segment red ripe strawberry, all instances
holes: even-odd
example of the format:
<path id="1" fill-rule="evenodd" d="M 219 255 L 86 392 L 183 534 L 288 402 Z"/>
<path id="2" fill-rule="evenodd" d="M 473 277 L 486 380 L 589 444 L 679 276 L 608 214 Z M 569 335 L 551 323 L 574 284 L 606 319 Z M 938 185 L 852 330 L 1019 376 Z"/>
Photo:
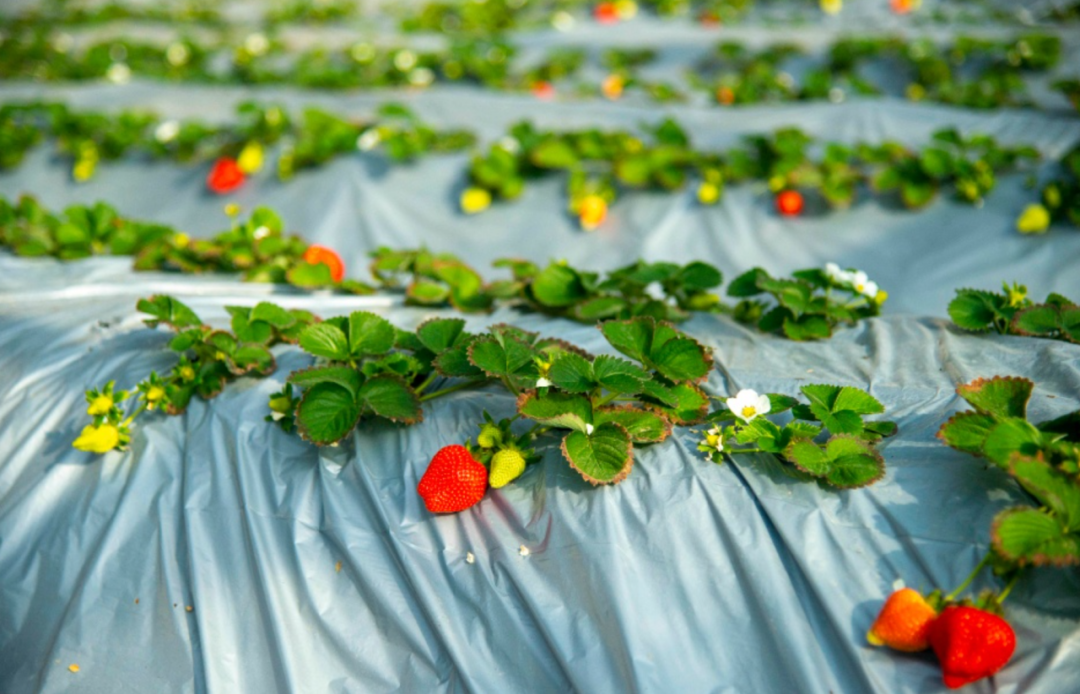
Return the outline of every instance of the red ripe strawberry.
<path id="1" fill-rule="evenodd" d="M 776 200 L 776 206 L 779 213 L 785 216 L 797 216 L 802 212 L 804 204 L 803 196 L 797 190 L 784 190 L 777 195 Z"/>
<path id="2" fill-rule="evenodd" d="M 619 14 L 617 6 L 614 2 L 602 2 L 595 6 L 593 12 L 594 18 L 600 23 L 607 24 L 616 23 L 619 19 Z"/>
<path id="3" fill-rule="evenodd" d="M 433 513 L 453 513 L 469 508 L 481 500 L 488 485 L 488 470 L 462 445 L 450 445 L 439 450 L 432 459 L 418 486 L 418 492 L 423 499 L 428 510 Z"/>
<path id="4" fill-rule="evenodd" d="M 928 637 L 930 628 L 937 615 L 936 611 L 919 592 L 909 588 L 903 588 L 892 593 L 886 601 L 867 635 L 868 642 L 875 646 L 886 645 L 897 650 L 916 653 L 929 647 Z"/>
<path id="5" fill-rule="evenodd" d="M 226 194 L 238 188 L 244 183 L 245 176 L 235 159 L 227 157 L 221 157 L 215 163 L 207 178 L 207 188 L 217 194 Z"/>
<path id="6" fill-rule="evenodd" d="M 333 250 L 327 247 L 319 245 L 312 245 L 307 248 L 302 257 L 305 262 L 313 265 L 324 264 L 330 269 L 332 280 L 339 283 L 344 277 L 345 271 L 344 263 L 339 255 Z"/>
<path id="7" fill-rule="evenodd" d="M 956 688 L 994 674 L 1008 662 L 1014 652 L 1016 644 L 1015 635 L 1010 625 L 1002 618 L 989 612 L 968 606 L 951 606 L 943 610 L 930 628 L 930 643 L 942 666 L 945 685 L 950 688 Z"/>

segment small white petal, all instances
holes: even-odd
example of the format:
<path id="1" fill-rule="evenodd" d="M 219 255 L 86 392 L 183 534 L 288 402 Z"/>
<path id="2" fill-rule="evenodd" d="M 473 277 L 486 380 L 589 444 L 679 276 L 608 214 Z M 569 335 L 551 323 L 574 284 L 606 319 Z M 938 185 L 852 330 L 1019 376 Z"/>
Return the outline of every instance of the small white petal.
<path id="1" fill-rule="evenodd" d="M 175 120 L 168 120 L 159 124 L 155 131 L 155 138 L 158 142 L 163 143 L 171 141 L 178 135 L 180 128 L 179 122 Z"/>
<path id="2" fill-rule="evenodd" d="M 872 281 L 868 281 L 863 287 L 861 291 L 862 294 L 870 298 L 873 298 L 877 296 L 879 289 L 878 285 Z"/>
<path id="3" fill-rule="evenodd" d="M 755 407 L 757 411 L 757 414 L 762 415 L 767 414 L 771 409 L 771 403 L 767 395 L 758 395 L 755 403 Z"/>
<path id="4" fill-rule="evenodd" d="M 260 226 L 253 231 L 253 237 L 257 240 L 264 238 L 272 233 L 269 228 L 265 226 Z"/>
<path id="5" fill-rule="evenodd" d="M 267 51 L 269 47 L 269 42 L 266 36 L 260 33 L 253 33 L 246 37 L 244 44 L 245 49 L 250 53 L 255 56 L 261 55 Z"/>
<path id="6" fill-rule="evenodd" d="M 401 50 L 394 57 L 394 66 L 399 70 L 403 72 L 410 70 L 416 65 L 417 57 L 415 53 L 409 50 Z"/>
<path id="7" fill-rule="evenodd" d="M 594 431 L 594 427 L 592 424 L 588 423 L 586 425 L 586 433 L 587 435 L 591 435 Z"/>
<path id="8" fill-rule="evenodd" d="M 370 128 L 362 133 L 357 140 L 357 148 L 362 151 L 369 151 L 376 147 L 381 140 L 380 132 L 375 128 Z"/>
<path id="9" fill-rule="evenodd" d="M 525 545 L 521 545 L 519 549 L 519 552 L 520 556 L 525 557 L 529 555 L 530 551 Z"/>
<path id="10" fill-rule="evenodd" d="M 900 590 L 904 589 L 906 586 L 905 582 L 900 577 L 893 582 L 892 587 L 894 592 Z"/>
<path id="11" fill-rule="evenodd" d="M 279 421 L 285 417 L 286 416 L 282 413 L 278 412 L 271 412 L 271 417 L 274 422 Z"/>
<path id="12" fill-rule="evenodd" d="M 536 385 L 537 388 L 546 387 L 550 387 L 552 384 L 552 382 L 546 378 L 541 377 L 537 380 Z"/>
<path id="13" fill-rule="evenodd" d="M 475 556 L 471 551 L 466 553 L 466 562 L 472 565 L 475 561 Z"/>
<path id="14" fill-rule="evenodd" d="M 565 11 L 558 11 L 551 19 L 553 27 L 559 31 L 568 31 L 573 28 L 575 21 L 572 15 Z"/>
<path id="15" fill-rule="evenodd" d="M 130 81 L 132 73 L 130 68 L 125 63 L 113 63 L 108 69 L 106 73 L 107 80 L 115 84 L 125 84 Z"/>

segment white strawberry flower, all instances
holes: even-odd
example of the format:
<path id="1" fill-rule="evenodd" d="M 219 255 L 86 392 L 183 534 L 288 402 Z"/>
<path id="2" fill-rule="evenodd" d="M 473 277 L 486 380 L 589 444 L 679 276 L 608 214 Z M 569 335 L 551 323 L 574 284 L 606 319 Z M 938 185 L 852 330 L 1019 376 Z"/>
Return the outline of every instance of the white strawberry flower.
<path id="1" fill-rule="evenodd" d="M 106 76 L 107 80 L 115 84 L 125 84 L 129 82 L 132 76 L 132 72 L 129 66 L 123 63 L 118 62 L 110 65 L 106 72 Z"/>
<path id="2" fill-rule="evenodd" d="M 869 279 L 866 273 L 861 271 L 855 271 L 851 276 L 849 281 L 852 287 L 856 292 L 872 299 L 878 294 L 879 288 L 877 284 Z"/>
<path id="3" fill-rule="evenodd" d="M 706 432 L 704 442 L 707 447 L 714 449 L 718 452 L 723 452 L 723 440 L 722 431 L 719 426 L 714 426 Z"/>
<path id="4" fill-rule="evenodd" d="M 735 397 L 726 399 L 725 404 L 733 414 L 747 424 L 756 417 L 768 413 L 771 408 L 769 398 L 765 395 L 760 395 L 752 389 L 744 389 L 739 391 Z"/>
<path id="5" fill-rule="evenodd" d="M 180 125 L 178 121 L 174 120 L 166 120 L 159 124 L 155 131 L 155 139 L 160 143 L 166 143 L 176 138 L 180 130 Z"/>
<path id="6" fill-rule="evenodd" d="M 357 148 L 361 151 L 369 151 L 375 148 L 381 140 L 381 135 L 377 128 L 369 128 L 362 133 L 358 138 L 357 143 Z"/>
<path id="7" fill-rule="evenodd" d="M 842 269 L 835 263 L 830 262 L 825 265 L 824 271 L 827 277 L 832 281 L 841 284 L 845 284 L 850 283 L 852 277 L 852 273 Z"/>

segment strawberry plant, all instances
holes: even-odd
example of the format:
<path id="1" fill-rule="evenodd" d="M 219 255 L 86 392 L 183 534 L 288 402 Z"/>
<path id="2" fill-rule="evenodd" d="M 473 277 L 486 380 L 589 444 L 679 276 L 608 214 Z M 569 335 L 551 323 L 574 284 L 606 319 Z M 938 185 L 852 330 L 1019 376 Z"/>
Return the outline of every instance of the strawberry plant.
<path id="1" fill-rule="evenodd" d="M 1080 410 L 1036 425 L 1027 419 L 1027 406 L 1035 385 L 1029 379 L 999 376 L 989 379 L 980 378 L 958 387 L 956 393 L 975 409 L 958 413 L 942 425 L 937 436 L 951 448 L 983 458 L 1012 477 L 1034 504 L 1007 509 L 997 514 L 990 527 L 990 550 L 962 583 L 946 596 L 935 590 L 923 600 L 902 599 L 908 607 L 898 610 L 891 596 L 867 638 L 876 646 L 880 642 L 904 650 L 929 643 L 941 663 L 946 687 L 955 688 L 994 674 L 1008 662 L 1015 649 L 1015 633 L 1002 615 L 1002 605 L 1022 576 L 1033 567 L 1080 566 Z M 999 591 L 985 591 L 975 599 L 959 599 L 974 579 L 988 567 L 1007 584 Z M 890 623 L 884 629 L 900 639 L 891 643 L 877 628 L 881 619 Z M 922 602 L 939 614 L 929 619 Z"/>
<path id="2" fill-rule="evenodd" d="M 208 400 L 218 395 L 228 382 L 245 375 L 264 377 L 275 371 L 276 362 L 269 348 L 279 342 L 295 343 L 304 327 L 319 321 L 313 314 L 300 310 L 286 310 L 265 301 L 252 307 L 226 307 L 230 314 L 232 331 L 211 329 L 190 308 L 175 298 L 162 294 L 138 301 L 137 309 L 151 316 L 144 321 L 151 328 L 163 325 L 177 333 L 169 342 L 169 349 L 180 357 L 168 375 L 162 376 L 153 372 L 130 391 L 114 391 L 114 382 L 87 391 L 88 413 L 93 419 L 73 445 L 78 449 L 101 453 L 115 448 L 123 449 L 130 439 L 130 426 L 136 417 L 145 411 L 159 410 L 175 416 L 184 412 L 194 395 Z M 126 413 L 123 402 L 135 398 L 134 409 Z"/>
<path id="3" fill-rule="evenodd" d="M 726 290 L 729 296 L 741 299 L 734 309 L 734 315 L 740 321 L 756 325 L 761 331 L 780 334 L 790 339 L 799 341 L 828 339 L 839 324 L 852 324 L 861 319 L 877 316 L 888 295 L 860 271 L 842 270 L 834 264 L 828 264 L 824 270 L 812 269 L 796 271 L 790 279 L 776 279 L 760 268 L 754 268 L 734 279 Z M 773 302 L 757 298 L 764 295 L 772 296 Z"/>
<path id="4" fill-rule="evenodd" d="M 1011 287 L 1004 283 L 1002 293 L 972 289 L 959 289 L 956 296 L 949 304 L 948 313 L 956 325 L 965 330 L 975 332 L 986 332 L 992 329 L 1001 334 L 1018 335 L 1062 340 L 1080 344 L 1080 306 L 1060 294 L 1050 293 L 1043 303 L 1036 304 L 1027 297 L 1027 290 L 1025 286 L 1014 283 Z"/>
<path id="5" fill-rule="evenodd" d="M 713 462 L 722 463 L 724 458 L 749 453 L 769 453 L 785 464 L 785 472 L 805 481 L 817 481 L 832 488 L 849 489 L 870 485 L 883 477 L 885 470 L 884 460 L 874 447 L 882 438 L 894 435 L 897 430 L 895 423 L 888 421 L 864 421 L 865 416 L 884 413 L 884 406 L 867 392 L 854 387 L 821 384 L 802 386 L 801 391 L 809 402 L 801 403 L 795 398 L 780 394 L 760 394 L 747 389 L 724 401 L 725 407 L 708 416 L 706 420 L 713 424 L 698 447 Z M 782 427 L 768 419 L 764 415 L 778 415 L 790 410 L 794 418 Z"/>

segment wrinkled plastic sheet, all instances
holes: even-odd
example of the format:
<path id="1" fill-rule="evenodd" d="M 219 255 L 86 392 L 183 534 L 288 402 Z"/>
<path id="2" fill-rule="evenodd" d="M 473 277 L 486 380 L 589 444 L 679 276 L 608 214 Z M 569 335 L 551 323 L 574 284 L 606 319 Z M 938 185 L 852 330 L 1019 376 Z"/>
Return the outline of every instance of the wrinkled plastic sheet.
<path id="1" fill-rule="evenodd" d="M 284 692 L 437 691 L 922 692 L 943 690 L 936 660 L 869 648 L 864 632 L 897 578 L 916 588 L 956 586 L 985 553 L 992 516 L 1027 499 L 1005 473 L 941 445 L 933 434 L 960 403 L 953 388 L 980 375 L 1021 374 L 1038 382 L 1030 410 L 1036 422 L 1080 407 L 1080 348 L 1062 342 L 960 332 L 943 317 L 954 288 L 1022 280 L 1038 298 L 1052 291 L 1080 297 L 1080 235 L 1061 227 L 1042 238 L 1022 238 L 1012 228 L 1017 211 L 1032 198 L 1021 175 L 1006 176 L 978 210 L 943 198 L 916 214 L 864 197 L 851 210 L 780 220 L 762 187 L 735 186 L 717 208 L 699 208 L 691 193 L 626 195 L 597 233 L 581 233 L 566 212 L 561 180 L 532 183 L 520 201 L 467 219 L 455 210 L 468 158 L 462 153 L 398 168 L 374 155 L 345 157 L 283 185 L 260 177 L 231 198 L 246 208 L 265 203 L 281 211 L 289 230 L 341 250 L 353 276 L 362 277 L 366 253 L 380 245 L 454 251 L 494 278 L 488 262 L 505 254 L 607 269 L 636 259 L 715 262 L 729 279 L 755 265 L 779 274 L 834 261 L 863 269 L 891 293 L 883 316 L 843 330 L 828 342 L 800 344 L 756 332 L 721 316 L 695 316 L 684 329 L 715 351 L 716 367 L 705 387 L 716 395 L 744 388 L 795 394 L 803 384 L 825 382 L 868 388 L 901 430 L 881 446 L 889 472 L 871 488 L 841 493 L 794 481 L 767 457 L 743 456 L 720 467 L 701 460 L 693 429 L 681 428 L 665 443 L 637 449 L 633 474 L 616 487 L 593 489 L 566 465 L 554 445 L 521 479 L 459 515 L 432 517 L 414 487 L 436 449 L 473 436 L 482 410 L 507 417 L 514 400 L 495 388 L 457 393 L 430 403 L 419 426 L 366 425 L 338 448 L 318 449 L 264 422 L 267 396 L 310 360 L 294 347 L 275 347 L 279 370 L 267 380 L 240 379 L 211 402 L 194 401 L 185 416 L 142 416 L 129 452 L 95 456 L 69 447 L 85 420 L 83 389 L 115 379 L 121 388 L 172 364 L 165 331 L 146 329 L 134 307 L 136 298 L 163 291 L 180 297 L 214 325 L 227 326 L 226 305 L 271 300 L 330 316 L 365 307 L 408 329 L 437 312 L 402 306 L 397 297 L 342 297 L 205 277 L 132 272 L 128 258 L 97 258 L 71 263 L 0 256 L 0 688 L 1 692 Z M 1080 122 L 1064 113 L 1012 111 L 982 113 L 892 101 L 852 101 L 843 104 L 671 109 L 701 146 L 725 146 L 744 133 L 797 124 L 818 136 L 849 141 L 891 138 L 918 145 L 943 124 L 1036 145 L 1051 159 L 1080 141 Z M 53 207 L 105 198 L 127 215 L 171 223 L 202 237 L 225 227 L 221 200 L 203 192 L 205 169 L 133 160 L 107 165 L 96 179 L 78 187 L 44 149 L 19 170 L 0 176 L 0 194 L 34 193 Z M 1080 691 L 1080 580 L 1074 570 L 1043 570 L 1019 583 L 1007 605 L 1020 642 L 1008 668 L 969 691 Z M 46 96 L 89 107 L 151 106 L 169 115 L 227 119 L 236 101 L 254 97 L 366 115 L 386 94 L 324 96 L 296 91 L 157 86 L 138 82 L 122 88 L 3 86 L 0 99 Z M 619 104 L 570 105 L 443 88 L 424 95 L 397 95 L 438 125 L 469 125 L 491 139 L 517 118 L 532 117 L 544 126 L 631 125 L 659 118 L 657 109 Z M 472 331 L 502 321 L 566 339 L 597 353 L 612 352 L 596 328 L 505 308 L 467 320 Z"/>

